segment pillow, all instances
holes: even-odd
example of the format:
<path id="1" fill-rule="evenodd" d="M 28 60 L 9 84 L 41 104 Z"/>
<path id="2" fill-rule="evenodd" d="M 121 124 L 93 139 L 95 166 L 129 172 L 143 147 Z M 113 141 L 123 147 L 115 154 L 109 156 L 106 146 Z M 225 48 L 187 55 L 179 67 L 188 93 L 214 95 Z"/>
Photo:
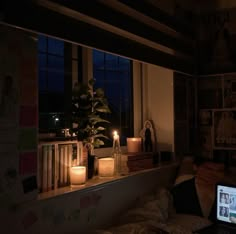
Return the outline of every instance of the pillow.
<path id="1" fill-rule="evenodd" d="M 202 216 L 202 212 L 197 193 L 195 183 L 195 178 L 191 178 L 191 179 L 185 181 L 174 186 L 171 191 L 173 198 L 173 202 L 176 212 L 176 213 L 189 214 L 200 216 Z"/>
<path id="2" fill-rule="evenodd" d="M 135 206 L 136 207 L 132 207 L 123 214 L 120 218 L 117 223 L 120 225 L 125 225 L 123 224 L 131 223 L 144 222 L 152 220 L 158 223 L 159 222 L 166 222 L 169 217 L 175 212 L 173 205 L 172 195 L 169 190 L 163 187 L 156 189 L 147 195 L 147 194 L 140 197 Z"/>
<path id="3" fill-rule="evenodd" d="M 194 177 L 194 173 L 193 158 L 191 157 L 185 157 L 180 164 L 180 166 L 178 170 L 178 173 L 176 177 L 175 184 L 176 185 L 186 180 L 188 180 Z"/>

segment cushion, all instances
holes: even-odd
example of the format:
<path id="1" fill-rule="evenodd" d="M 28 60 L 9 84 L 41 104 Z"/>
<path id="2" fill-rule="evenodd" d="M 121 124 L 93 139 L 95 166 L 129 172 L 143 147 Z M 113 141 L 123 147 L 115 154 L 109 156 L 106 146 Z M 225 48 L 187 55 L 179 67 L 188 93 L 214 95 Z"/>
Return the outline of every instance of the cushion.
<path id="1" fill-rule="evenodd" d="M 123 225 L 127 223 L 132 223 L 143 222 L 147 220 L 153 220 L 156 222 L 165 222 L 174 211 L 172 197 L 170 191 L 165 188 L 159 188 L 154 191 L 148 195 L 143 195 L 145 196 L 140 197 L 135 206 L 127 211 L 126 213 L 122 215 L 118 222 L 119 226 L 121 224 Z"/>
<path id="2" fill-rule="evenodd" d="M 172 188 L 171 192 L 173 196 L 173 203 L 176 210 L 176 213 L 189 214 L 195 215 L 202 216 L 202 212 L 198 197 L 198 196 L 195 184 L 195 177 L 190 179 L 176 185 Z"/>
<path id="3" fill-rule="evenodd" d="M 175 183 L 175 185 L 180 183 L 186 180 L 188 180 L 192 178 L 193 178 L 195 173 L 194 174 L 193 158 L 191 157 L 184 157 L 180 164 L 176 178 Z"/>

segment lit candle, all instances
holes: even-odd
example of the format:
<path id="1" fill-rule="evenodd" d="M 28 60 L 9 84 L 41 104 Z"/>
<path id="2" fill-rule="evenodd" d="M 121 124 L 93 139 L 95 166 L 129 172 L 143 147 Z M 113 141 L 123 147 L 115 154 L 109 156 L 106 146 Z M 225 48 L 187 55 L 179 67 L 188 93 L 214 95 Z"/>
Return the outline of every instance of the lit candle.
<path id="1" fill-rule="evenodd" d="M 119 139 L 119 135 L 118 135 L 117 131 L 114 131 L 113 136 L 113 140 L 115 140 Z"/>
<path id="2" fill-rule="evenodd" d="M 141 152 L 142 150 L 142 139 L 140 138 L 127 138 L 127 151 L 130 152 L 134 153 L 137 152 Z"/>
<path id="3" fill-rule="evenodd" d="M 70 182 L 72 187 L 75 186 L 77 186 L 85 183 L 86 181 L 86 167 L 84 166 L 74 166 L 70 168 Z"/>
<path id="4" fill-rule="evenodd" d="M 98 164 L 98 175 L 101 177 L 110 177 L 114 176 L 114 166 L 115 168 L 114 158 L 108 157 L 107 158 L 103 158 L 99 159 Z"/>

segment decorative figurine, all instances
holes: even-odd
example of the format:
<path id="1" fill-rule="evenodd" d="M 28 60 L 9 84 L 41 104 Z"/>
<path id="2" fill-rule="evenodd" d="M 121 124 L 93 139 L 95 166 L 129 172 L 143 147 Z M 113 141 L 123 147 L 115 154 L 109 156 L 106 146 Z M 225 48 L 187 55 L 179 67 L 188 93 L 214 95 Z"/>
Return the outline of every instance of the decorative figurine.
<path id="1" fill-rule="evenodd" d="M 148 120 L 146 120 L 144 124 L 144 128 L 141 130 L 140 134 L 143 139 L 144 145 L 144 151 L 147 152 L 153 152 L 155 141 L 155 136 L 154 131 L 152 125 L 152 123 Z"/>

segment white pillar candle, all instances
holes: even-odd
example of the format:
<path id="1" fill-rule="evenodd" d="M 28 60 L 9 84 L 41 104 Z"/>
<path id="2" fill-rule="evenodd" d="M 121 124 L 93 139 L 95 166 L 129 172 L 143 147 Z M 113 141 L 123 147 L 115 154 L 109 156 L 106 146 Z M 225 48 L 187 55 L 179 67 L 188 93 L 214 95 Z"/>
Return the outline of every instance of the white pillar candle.
<path id="1" fill-rule="evenodd" d="M 107 158 L 103 158 L 99 159 L 98 164 L 98 175 L 101 177 L 110 177 L 114 176 L 114 166 L 115 168 L 114 158 L 109 157 Z"/>
<path id="2" fill-rule="evenodd" d="M 130 152 L 134 153 L 137 152 L 141 152 L 142 150 L 142 139 L 140 138 L 127 138 L 127 151 Z"/>
<path id="3" fill-rule="evenodd" d="M 75 186 L 77 186 L 85 183 L 86 181 L 86 167 L 84 166 L 74 166 L 70 168 L 70 182 L 72 187 Z"/>

